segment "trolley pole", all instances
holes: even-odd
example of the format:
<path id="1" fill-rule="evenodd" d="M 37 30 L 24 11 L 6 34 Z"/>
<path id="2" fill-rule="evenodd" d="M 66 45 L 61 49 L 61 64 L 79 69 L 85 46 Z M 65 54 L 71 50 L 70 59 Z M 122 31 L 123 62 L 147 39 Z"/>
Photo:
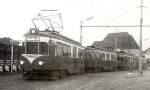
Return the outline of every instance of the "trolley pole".
<path id="1" fill-rule="evenodd" d="M 10 65 L 11 69 L 11 72 L 13 72 L 13 53 L 14 55 L 13 50 L 14 52 L 13 48 L 14 48 L 13 44 L 13 40 L 10 42 L 12 42 L 11 49 L 11 67 Z"/>

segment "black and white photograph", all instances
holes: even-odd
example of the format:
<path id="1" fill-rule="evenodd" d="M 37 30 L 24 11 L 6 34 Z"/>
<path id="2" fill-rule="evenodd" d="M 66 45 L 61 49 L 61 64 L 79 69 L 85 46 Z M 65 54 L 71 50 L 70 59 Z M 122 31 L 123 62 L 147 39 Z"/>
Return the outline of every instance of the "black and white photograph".
<path id="1" fill-rule="evenodd" d="M 2 0 L 0 3 L 0 90 L 150 90 L 150 0 Z"/>

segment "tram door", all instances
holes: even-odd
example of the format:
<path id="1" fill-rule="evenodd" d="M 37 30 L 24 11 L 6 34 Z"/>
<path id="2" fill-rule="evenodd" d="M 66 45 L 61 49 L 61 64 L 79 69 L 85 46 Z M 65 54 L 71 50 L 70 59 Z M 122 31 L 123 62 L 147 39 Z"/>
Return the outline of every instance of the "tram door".
<path id="1" fill-rule="evenodd" d="M 73 55 L 74 67 L 74 71 L 77 73 L 79 70 L 79 63 L 77 57 L 77 48 L 75 47 L 73 47 Z"/>
<path id="2" fill-rule="evenodd" d="M 50 44 L 49 47 L 49 55 L 50 55 L 54 56 L 55 54 L 55 45 Z"/>

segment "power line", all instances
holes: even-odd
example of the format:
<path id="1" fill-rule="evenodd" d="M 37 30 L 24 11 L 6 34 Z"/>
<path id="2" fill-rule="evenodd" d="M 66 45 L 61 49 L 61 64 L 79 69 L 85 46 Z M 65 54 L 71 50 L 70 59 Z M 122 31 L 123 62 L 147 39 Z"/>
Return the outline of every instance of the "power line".
<path id="1" fill-rule="evenodd" d="M 94 25 L 92 26 L 81 26 L 84 27 L 93 27 L 91 28 L 96 27 L 108 27 L 106 28 L 113 27 L 141 27 L 140 25 Z M 142 27 L 146 27 L 150 27 L 150 25 L 143 25 Z"/>

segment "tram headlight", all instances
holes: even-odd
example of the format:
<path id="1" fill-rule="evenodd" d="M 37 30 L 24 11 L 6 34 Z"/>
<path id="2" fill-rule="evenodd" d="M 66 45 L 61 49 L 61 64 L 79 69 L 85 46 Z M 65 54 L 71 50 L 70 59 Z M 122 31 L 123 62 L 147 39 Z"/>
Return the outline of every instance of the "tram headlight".
<path id="1" fill-rule="evenodd" d="M 24 61 L 21 60 L 20 63 L 21 65 L 24 64 Z"/>
<path id="2" fill-rule="evenodd" d="M 38 63 L 39 65 L 43 65 L 45 63 L 43 61 L 39 61 Z"/>

